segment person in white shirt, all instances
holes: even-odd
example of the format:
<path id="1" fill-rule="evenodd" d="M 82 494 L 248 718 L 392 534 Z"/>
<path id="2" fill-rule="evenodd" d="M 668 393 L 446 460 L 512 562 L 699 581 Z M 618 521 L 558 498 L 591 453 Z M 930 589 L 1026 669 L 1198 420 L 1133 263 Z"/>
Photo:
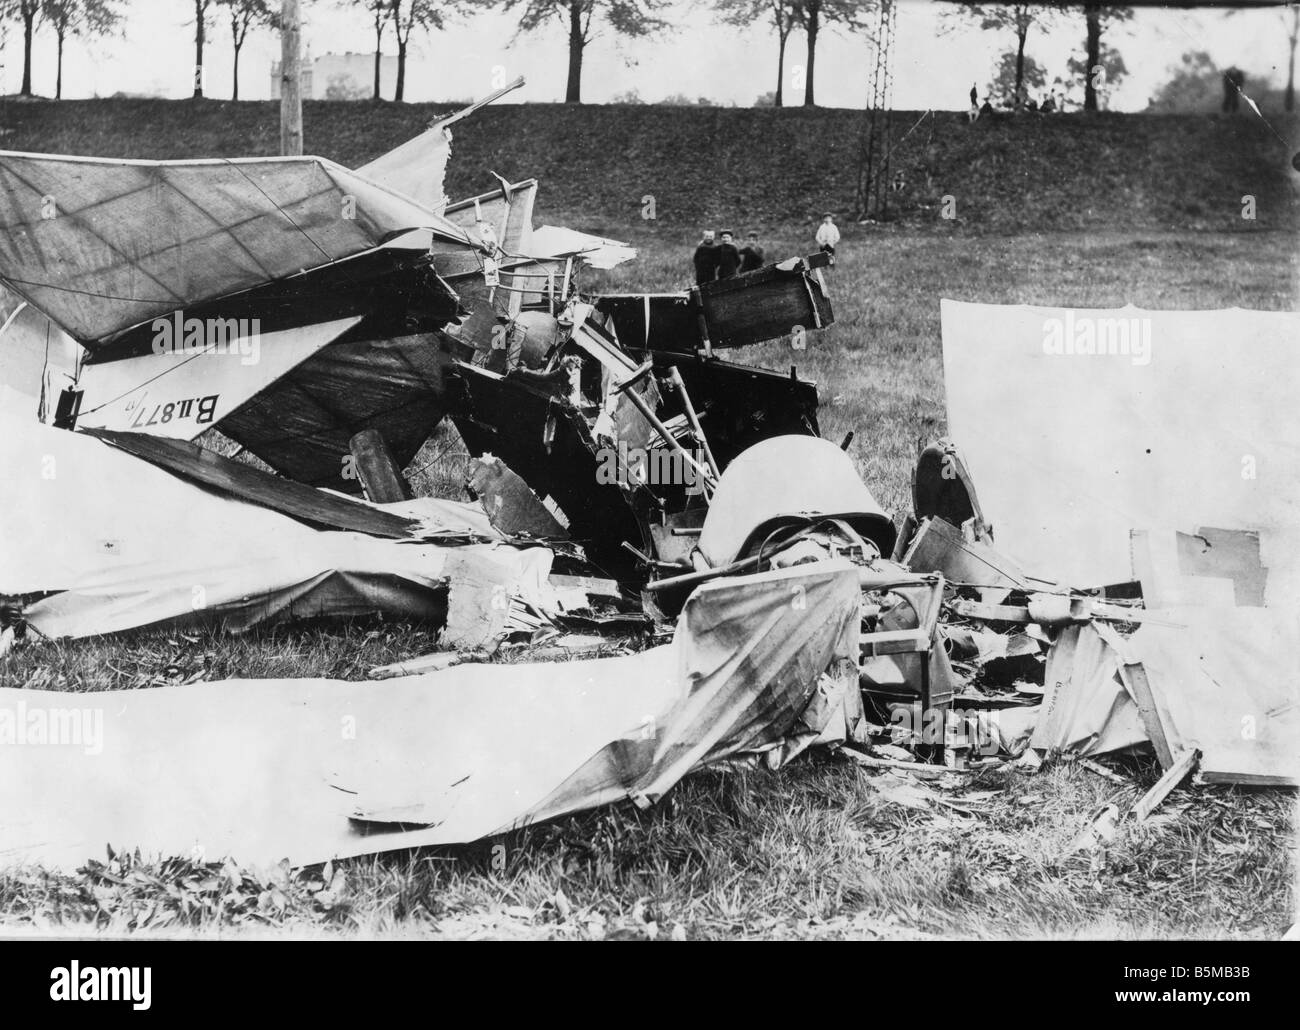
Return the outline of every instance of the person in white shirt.
<path id="1" fill-rule="evenodd" d="M 835 249 L 840 240 L 840 233 L 835 224 L 831 213 L 825 213 L 814 238 L 822 251 L 828 253 L 831 259 L 831 264 L 834 264 Z"/>

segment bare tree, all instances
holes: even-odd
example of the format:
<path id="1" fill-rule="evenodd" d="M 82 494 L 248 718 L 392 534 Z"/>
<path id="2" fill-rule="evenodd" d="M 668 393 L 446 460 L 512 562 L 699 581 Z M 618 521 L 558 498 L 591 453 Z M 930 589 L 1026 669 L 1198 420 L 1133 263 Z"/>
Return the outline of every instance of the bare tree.
<path id="1" fill-rule="evenodd" d="M 390 15 L 397 39 L 398 53 L 397 73 L 394 99 L 399 102 L 404 100 L 405 76 L 408 44 L 412 33 L 415 29 L 427 30 L 433 28 L 442 28 L 444 23 L 444 5 L 437 0 L 391 0 Z"/>
<path id="2" fill-rule="evenodd" d="M 957 9 L 944 15 L 947 23 L 942 31 L 950 31 L 959 25 L 977 22 L 980 30 L 997 32 L 1012 31 L 1016 39 L 1014 70 L 1014 82 L 1010 92 L 1015 108 L 1021 107 L 1025 100 L 1026 44 L 1030 31 L 1036 24 L 1041 30 L 1048 27 L 1053 16 L 1051 8 L 1040 3 L 989 3 L 982 0 L 960 3 Z M 1005 77 L 1003 66 L 999 65 L 999 81 Z"/>
<path id="3" fill-rule="evenodd" d="M 1289 45 L 1288 77 L 1285 92 L 1284 106 L 1287 112 L 1293 112 L 1295 101 L 1295 89 L 1294 85 L 1297 42 L 1300 38 L 1300 6 L 1294 4 L 1282 13 L 1283 19 L 1290 15 L 1290 23 L 1287 29 L 1287 37 Z"/>
<path id="4" fill-rule="evenodd" d="M 67 39 L 74 36 L 89 37 L 104 35 L 114 30 L 124 17 L 120 9 L 122 0 L 43 0 L 43 16 L 56 33 L 57 47 L 56 80 L 55 99 L 61 99 L 64 49 Z"/>
<path id="5" fill-rule="evenodd" d="M 838 25 L 850 30 L 866 29 L 867 16 L 876 6 L 876 0 L 800 0 L 794 8 L 797 23 L 804 29 L 807 43 L 807 57 L 805 71 L 805 85 L 804 106 L 815 106 L 814 82 L 816 50 L 819 35 L 822 29 Z"/>
<path id="6" fill-rule="evenodd" d="M 230 22 L 233 51 L 233 74 L 232 101 L 239 101 L 239 63 L 241 51 L 250 29 L 256 26 L 275 27 L 278 23 L 278 14 L 267 0 L 216 0 L 217 4 L 226 9 Z"/>
<path id="7" fill-rule="evenodd" d="M 796 11 L 802 0 L 714 0 L 721 21 L 730 25 L 747 26 L 765 19 L 776 31 L 778 38 L 777 78 L 773 106 L 784 107 L 784 70 L 786 49 L 789 37 L 798 22 Z"/>
<path id="8" fill-rule="evenodd" d="M 0 21 L 7 21 L 13 17 L 21 20 L 23 27 L 23 71 L 20 91 L 21 95 L 28 96 L 32 95 L 32 47 L 35 30 L 44 16 L 44 3 L 40 0 L 0 0 Z"/>
<path id="9" fill-rule="evenodd" d="M 339 0 L 344 7 L 364 9 L 370 17 L 375 38 L 372 100 L 381 100 L 381 73 L 382 43 L 384 32 L 392 18 L 394 0 Z"/>
<path id="10" fill-rule="evenodd" d="M 206 39 L 206 31 L 209 12 L 214 0 L 193 0 L 196 23 L 195 32 L 195 66 L 192 98 L 200 98 L 204 96 L 203 86 L 204 70 L 204 51 Z"/>
<path id="11" fill-rule="evenodd" d="M 593 23 L 598 12 L 603 22 L 619 34 L 631 37 L 641 37 L 669 30 L 670 24 L 656 14 L 668 6 L 671 0 L 502 0 L 506 10 L 522 9 L 519 31 L 533 31 L 555 19 L 567 26 L 569 53 L 565 103 L 581 103 L 581 77 L 583 60 L 586 48 L 593 39 Z"/>
<path id="12" fill-rule="evenodd" d="M 1071 59 L 1070 68 L 1081 70 L 1084 80 L 1084 111 L 1094 112 L 1098 110 L 1098 87 L 1105 81 L 1105 77 L 1110 68 L 1120 63 L 1117 50 L 1106 48 L 1108 53 L 1104 55 L 1102 37 L 1106 29 L 1133 16 L 1130 8 L 1104 3 L 1094 0 L 1057 0 L 1057 7 L 1082 6 L 1086 25 L 1085 60 L 1081 63 L 1076 59 Z"/>

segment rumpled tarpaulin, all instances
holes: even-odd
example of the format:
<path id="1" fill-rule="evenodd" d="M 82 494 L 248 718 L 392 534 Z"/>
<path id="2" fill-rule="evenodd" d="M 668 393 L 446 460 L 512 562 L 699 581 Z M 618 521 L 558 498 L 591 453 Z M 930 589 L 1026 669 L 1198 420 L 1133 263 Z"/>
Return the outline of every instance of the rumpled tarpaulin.
<path id="1" fill-rule="evenodd" d="M 194 854 L 258 864 L 287 858 L 295 865 L 410 846 L 467 842 L 550 817 L 628 798 L 644 803 L 659 798 L 690 770 L 747 752 L 804 743 L 853 719 L 856 685 L 835 673 L 857 663 L 859 594 L 857 569 L 836 560 L 707 584 L 688 600 L 672 643 L 627 657 L 543 664 L 465 665 L 432 674 L 374 682 L 297 679 L 233 681 L 89 694 L 0 689 L 0 861 L 69 869 L 103 853 L 106 844 L 151 855 Z M 41 722 L 90 728 L 74 745 L 16 743 L 14 729 Z"/>

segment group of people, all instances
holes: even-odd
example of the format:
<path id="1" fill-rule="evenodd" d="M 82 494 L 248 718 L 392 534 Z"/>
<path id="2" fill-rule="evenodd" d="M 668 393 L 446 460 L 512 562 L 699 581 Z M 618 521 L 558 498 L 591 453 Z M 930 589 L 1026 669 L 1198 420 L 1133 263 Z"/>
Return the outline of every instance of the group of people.
<path id="1" fill-rule="evenodd" d="M 706 229 L 694 252 L 693 259 L 696 283 L 701 284 L 727 278 L 760 268 L 764 262 L 764 248 L 759 244 L 757 232 L 750 232 L 744 245 L 737 248 L 733 232 L 723 229 L 715 240 L 715 230 Z"/>
<path id="2" fill-rule="evenodd" d="M 765 252 L 759 241 L 757 232 L 750 231 L 743 246 L 736 246 L 734 233 L 730 230 L 723 230 L 715 235 L 715 230 L 706 229 L 694 252 L 693 261 L 696 285 L 698 285 L 756 270 L 764 265 Z M 834 259 L 835 247 L 839 242 L 840 235 L 832 214 L 825 213 L 814 237 L 820 249 Z"/>
<path id="3" fill-rule="evenodd" d="M 1063 110 L 1064 98 L 1059 99 L 1055 91 L 1047 92 L 1041 101 L 1027 94 L 1022 90 L 1019 95 L 1020 104 L 1013 103 L 1008 106 L 1010 110 L 1022 109 L 1029 112 L 1047 114 Z M 976 86 L 972 85 L 970 92 L 970 105 L 968 111 L 968 118 L 972 123 L 982 117 L 993 117 L 997 114 L 988 96 L 980 105 Z"/>

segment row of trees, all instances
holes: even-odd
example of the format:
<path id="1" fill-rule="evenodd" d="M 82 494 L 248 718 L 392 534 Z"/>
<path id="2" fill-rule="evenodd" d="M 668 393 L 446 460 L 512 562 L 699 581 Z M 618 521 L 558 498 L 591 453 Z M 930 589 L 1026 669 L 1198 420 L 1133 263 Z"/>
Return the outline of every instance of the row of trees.
<path id="1" fill-rule="evenodd" d="M 36 30 L 43 25 L 48 25 L 57 37 L 56 97 L 61 98 L 64 48 L 68 38 L 102 36 L 114 32 L 122 21 L 123 0 L 0 0 L 0 18 L 6 25 L 13 21 L 20 21 L 23 32 L 23 67 L 21 93 L 31 95 L 32 46 Z"/>
<path id="2" fill-rule="evenodd" d="M 373 97 L 379 99 L 382 47 L 390 31 L 398 51 L 395 100 L 404 100 L 408 47 L 414 34 L 442 28 L 449 20 L 496 6 L 518 14 L 520 32 L 531 32 L 559 22 L 568 34 L 568 61 L 565 101 L 581 103 L 583 61 L 587 48 L 602 28 L 631 39 L 664 35 L 673 28 L 664 16 L 673 0 L 311 0 L 317 5 L 331 4 L 365 15 L 373 30 L 375 46 Z M 954 4 L 945 18 L 945 31 L 978 26 L 982 31 L 1003 33 L 1013 40 L 992 84 L 1018 107 L 1044 76 L 1025 50 L 1032 31 L 1044 32 L 1065 17 L 1083 16 L 1085 35 L 1082 55 L 1069 61 L 1068 74 L 1074 82 L 1082 81 L 1084 110 L 1097 110 L 1099 91 L 1124 73 L 1122 58 L 1103 40 L 1107 29 L 1132 17 L 1130 8 L 1091 0 L 1041 0 L 1024 3 L 989 3 L 974 0 Z M 801 74 L 804 106 L 814 106 L 817 44 L 823 31 L 868 33 L 882 0 L 711 0 L 718 21 L 737 26 L 767 25 L 777 38 L 775 106 L 786 105 L 786 47 L 796 29 L 805 35 L 806 55 Z M 0 20 L 21 22 L 23 34 L 22 94 L 31 94 L 31 56 L 33 35 L 43 24 L 56 33 L 58 45 L 57 96 L 61 96 L 64 40 L 74 36 L 93 37 L 117 32 L 123 22 L 127 0 L 0 0 Z M 196 54 L 193 96 L 203 97 L 203 70 L 207 30 L 219 16 L 228 24 L 234 55 L 233 99 L 239 99 L 239 55 L 251 30 L 277 28 L 279 0 L 188 0 L 193 4 Z M 1294 68 L 1300 10 L 1294 6 L 1282 15 L 1289 20 L 1290 61 L 1285 108 L 1294 109 Z"/>
<path id="3" fill-rule="evenodd" d="M 977 2 L 960 3 L 946 18 L 942 31 L 948 32 L 975 24 L 982 30 L 1010 35 L 1015 42 L 1001 57 L 985 93 L 994 105 L 1019 109 L 1027 103 L 1031 92 L 1044 90 L 1047 85 L 1046 71 L 1026 51 L 1031 32 L 1044 33 L 1058 25 L 1071 6 L 1081 7 L 1086 27 L 1085 46 L 1082 56 L 1068 58 L 1066 82 L 1058 79 L 1053 88 L 1060 87 L 1063 95 L 1073 93 L 1072 102 L 1078 103 L 1077 94 L 1070 84 L 1081 84 L 1084 110 L 1098 110 L 1099 95 L 1107 85 L 1114 86 L 1128 73 L 1120 52 L 1102 39 L 1105 30 L 1132 17 L 1132 9 L 1091 2 L 1076 4 L 1041 0 L 1037 3 L 986 4 Z"/>

